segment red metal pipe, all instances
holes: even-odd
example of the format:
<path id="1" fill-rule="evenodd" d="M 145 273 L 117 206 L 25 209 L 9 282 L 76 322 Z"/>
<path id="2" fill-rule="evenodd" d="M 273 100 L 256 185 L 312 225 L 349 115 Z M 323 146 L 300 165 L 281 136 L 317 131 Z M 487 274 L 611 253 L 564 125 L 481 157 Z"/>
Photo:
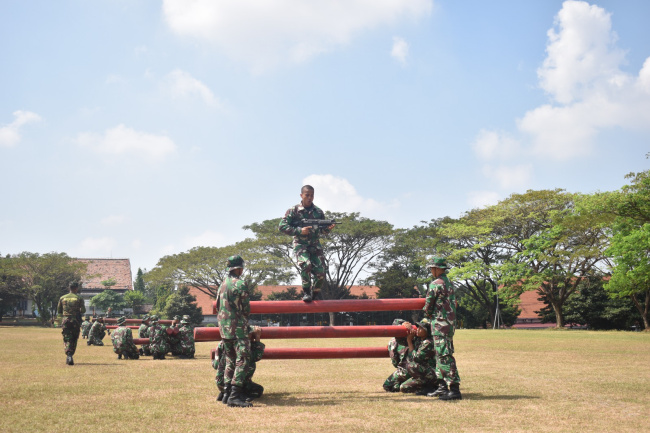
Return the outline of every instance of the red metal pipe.
<path id="1" fill-rule="evenodd" d="M 361 347 L 359 348 L 268 348 L 264 350 L 264 354 L 261 360 L 286 359 L 331 359 L 354 358 L 389 358 L 387 347 Z M 212 349 L 210 358 L 214 359 L 215 355 L 215 349 Z"/>
<path id="2" fill-rule="evenodd" d="M 105 327 L 108 329 L 114 329 L 118 328 L 118 326 L 110 325 Z M 127 326 L 127 328 L 134 329 L 139 329 L 139 326 Z"/>
<path id="3" fill-rule="evenodd" d="M 348 338 L 371 337 L 404 337 L 408 334 L 406 328 L 401 326 L 305 326 L 299 327 L 263 327 L 261 339 L 291 339 L 314 338 Z M 194 329 L 194 338 L 196 342 L 205 341 L 217 341 L 221 340 L 220 332 L 218 327 L 203 327 Z"/>
<path id="4" fill-rule="evenodd" d="M 139 345 L 145 345 L 150 343 L 150 342 L 149 338 L 136 338 L 138 339 L 133 339 L 134 344 Z"/>
<path id="5" fill-rule="evenodd" d="M 139 325 L 142 324 L 142 319 L 126 319 L 126 323 L 135 325 L 135 324 Z M 115 323 L 117 322 L 117 318 L 104 318 L 104 322 L 107 323 Z M 172 320 L 159 320 L 158 323 L 169 325 L 172 323 Z"/>
<path id="6" fill-rule="evenodd" d="M 422 298 L 396 298 L 392 299 L 359 299 L 325 300 L 308 302 L 298 301 L 251 301 L 251 314 L 280 314 L 303 313 L 346 312 L 387 311 L 403 311 L 418 310 L 423 308 L 426 300 Z M 217 313 L 216 300 L 213 303 L 213 314 Z"/>

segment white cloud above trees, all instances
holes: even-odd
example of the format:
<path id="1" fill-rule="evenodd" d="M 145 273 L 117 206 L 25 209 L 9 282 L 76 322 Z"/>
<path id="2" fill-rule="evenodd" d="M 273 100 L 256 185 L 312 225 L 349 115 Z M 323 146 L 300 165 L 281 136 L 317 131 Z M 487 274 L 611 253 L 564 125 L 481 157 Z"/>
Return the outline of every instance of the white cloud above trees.
<path id="1" fill-rule="evenodd" d="M 168 25 L 177 35 L 190 37 L 213 44 L 234 58 L 249 64 L 258 72 L 281 64 L 303 62 L 317 55 L 347 44 L 358 34 L 380 26 L 389 25 L 405 19 L 415 19 L 429 14 L 432 9 L 432 0 L 338 0 L 324 1 L 278 0 L 271 2 L 261 2 L 253 0 L 223 0 L 219 1 L 205 0 L 163 0 L 163 14 Z"/>

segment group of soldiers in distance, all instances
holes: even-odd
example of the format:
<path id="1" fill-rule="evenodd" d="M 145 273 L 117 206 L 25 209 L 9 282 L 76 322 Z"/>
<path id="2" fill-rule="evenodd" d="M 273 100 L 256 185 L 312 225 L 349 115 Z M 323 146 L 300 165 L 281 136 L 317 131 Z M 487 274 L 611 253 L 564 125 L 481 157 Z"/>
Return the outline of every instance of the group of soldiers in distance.
<path id="1" fill-rule="evenodd" d="M 384 382 L 384 390 L 391 392 L 409 392 L 445 400 L 461 400 L 460 379 L 455 361 L 453 339 L 456 323 L 457 304 L 454 289 L 447 276 L 448 265 L 446 259 L 436 256 L 428 266 L 434 279 L 425 292 L 424 318 L 415 325 L 401 320 L 393 323 L 407 328 L 407 337 L 391 339 L 388 347 L 391 359 L 396 371 Z M 216 301 L 221 338 L 212 366 L 217 370 L 216 385 L 220 391 L 217 400 L 231 407 L 250 407 L 252 400 L 261 396 L 265 388 L 251 380 L 257 363 L 263 357 L 265 345 L 261 343 L 262 329 L 249 326 L 250 304 L 250 289 L 243 279 L 244 261 L 240 255 L 228 257 L 228 275 L 219 287 Z M 293 236 L 293 252 L 300 269 L 304 302 L 310 302 L 318 297 L 325 278 L 325 261 L 319 236 L 331 232 L 335 225 L 325 221 L 324 225 L 300 225 L 305 219 L 324 220 L 324 212 L 313 204 L 314 188 L 306 184 L 300 191 L 301 203 L 287 210 L 279 225 L 279 231 Z M 125 326 L 126 318 L 118 318 L 118 327 L 113 334 L 114 351 L 118 354 L 118 358 L 137 359 L 139 355 L 152 355 L 154 359 L 164 359 L 168 352 L 184 357 L 194 357 L 193 332 L 185 315 L 180 326 L 165 327 L 158 323 L 158 316 L 144 317 L 140 332 L 140 338 L 149 337 L 150 344 L 136 351 L 130 329 Z M 70 293 L 61 297 L 58 307 L 58 316 L 64 318 L 61 325 L 68 365 L 74 365 L 73 359 L 81 323 L 81 316 L 85 311 L 82 298 L 77 295 L 78 283 L 70 285 Z M 99 318 L 90 328 L 88 345 L 100 343 L 106 329 Z"/>

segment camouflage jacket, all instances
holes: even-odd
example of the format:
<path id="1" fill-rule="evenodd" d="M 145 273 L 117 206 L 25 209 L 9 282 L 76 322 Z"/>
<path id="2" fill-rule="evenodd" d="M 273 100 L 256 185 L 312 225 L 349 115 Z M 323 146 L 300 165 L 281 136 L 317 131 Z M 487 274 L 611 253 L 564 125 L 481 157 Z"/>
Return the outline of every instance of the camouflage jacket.
<path id="1" fill-rule="evenodd" d="M 81 329 L 85 336 L 88 333 L 92 325 L 91 321 L 85 320 L 81 323 Z"/>
<path id="2" fill-rule="evenodd" d="M 90 335 L 100 340 L 103 339 L 106 333 L 106 328 L 104 324 L 98 321 L 95 321 L 92 326 L 90 330 Z"/>
<path id="3" fill-rule="evenodd" d="M 293 245 L 308 245 L 320 247 L 319 233 L 327 234 L 331 231 L 327 228 L 321 228 L 317 230 L 311 229 L 308 235 L 301 235 L 302 227 L 295 226 L 301 219 L 325 219 L 325 215 L 323 211 L 313 203 L 310 208 L 306 208 L 300 203 L 287 210 L 279 225 L 279 230 L 285 234 L 293 236 Z"/>
<path id="4" fill-rule="evenodd" d="M 121 325 L 113 331 L 111 337 L 113 345 L 115 351 L 120 351 L 126 349 L 132 349 L 134 345 L 133 340 L 132 333 L 131 329 L 123 325 Z"/>
<path id="5" fill-rule="evenodd" d="M 432 338 L 428 338 L 415 342 L 414 340 L 414 350 L 408 353 L 408 362 L 413 362 L 419 365 L 426 366 L 431 368 L 435 368 L 435 357 L 436 355 L 434 343 Z"/>
<path id="6" fill-rule="evenodd" d="M 250 314 L 250 291 L 243 280 L 233 275 L 229 275 L 220 287 L 217 299 L 218 313 L 218 322 L 222 339 L 241 339 L 248 338 L 248 318 Z"/>
<path id="7" fill-rule="evenodd" d="M 456 313 L 457 305 L 455 291 L 446 274 L 444 274 L 432 282 L 427 293 L 425 305 L 423 309 L 426 317 L 432 321 L 432 328 L 433 336 L 453 337 L 456 323 Z"/>
<path id="8" fill-rule="evenodd" d="M 252 343 L 251 341 L 251 360 L 254 364 L 262 359 L 265 348 L 265 344 L 261 342 L 257 341 L 253 341 Z"/>
<path id="9" fill-rule="evenodd" d="M 182 325 L 179 330 L 179 334 L 180 344 L 182 348 L 194 347 L 195 343 L 192 326 L 188 325 Z"/>
<path id="10" fill-rule="evenodd" d="M 57 307 L 57 313 L 58 317 L 69 317 L 78 320 L 81 325 L 81 316 L 85 311 L 85 307 L 83 297 L 71 292 L 67 294 L 60 297 Z"/>
<path id="11" fill-rule="evenodd" d="M 166 334 L 167 327 L 157 322 L 150 326 L 148 330 L 150 342 L 150 346 L 151 350 L 155 352 L 166 353 L 169 347 L 168 345 L 167 332 Z"/>
<path id="12" fill-rule="evenodd" d="M 149 325 L 142 323 L 139 328 L 138 333 L 139 338 L 149 338 L 149 334 L 148 329 L 149 331 Z"/>

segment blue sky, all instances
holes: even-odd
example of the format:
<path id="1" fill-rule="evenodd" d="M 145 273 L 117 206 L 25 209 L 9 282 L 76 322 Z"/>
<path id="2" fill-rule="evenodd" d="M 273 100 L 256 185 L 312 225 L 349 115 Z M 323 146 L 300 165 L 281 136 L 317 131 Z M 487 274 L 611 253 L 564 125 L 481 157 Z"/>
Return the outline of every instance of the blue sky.
<path id="1" fill-rule="evenodd" d="M 297 201 L 301 184 L 310 183 L 316 187 L 315 203 L 327 210 L 346 211 L 408 227 L 428 219 L 460 214 L 528 189 L 563 188 L 577 193 L 620 189 L 626 172 L 648 170 L 650 146 L 650 2 L 641 0 L 588 2 L 536 0 L 526 1 L 360 0 L 332 1 L 172 0 L 36 1 L 0 1 L 0 179 L 3 199 L 0 208 L 0 253 L 63 251 L 75 257 L 130 257 L 133 268 L 152 268 L 160 257 L 201 245 L 222 247 L 250 236 L 241 226 L 280 216 Z"/>

